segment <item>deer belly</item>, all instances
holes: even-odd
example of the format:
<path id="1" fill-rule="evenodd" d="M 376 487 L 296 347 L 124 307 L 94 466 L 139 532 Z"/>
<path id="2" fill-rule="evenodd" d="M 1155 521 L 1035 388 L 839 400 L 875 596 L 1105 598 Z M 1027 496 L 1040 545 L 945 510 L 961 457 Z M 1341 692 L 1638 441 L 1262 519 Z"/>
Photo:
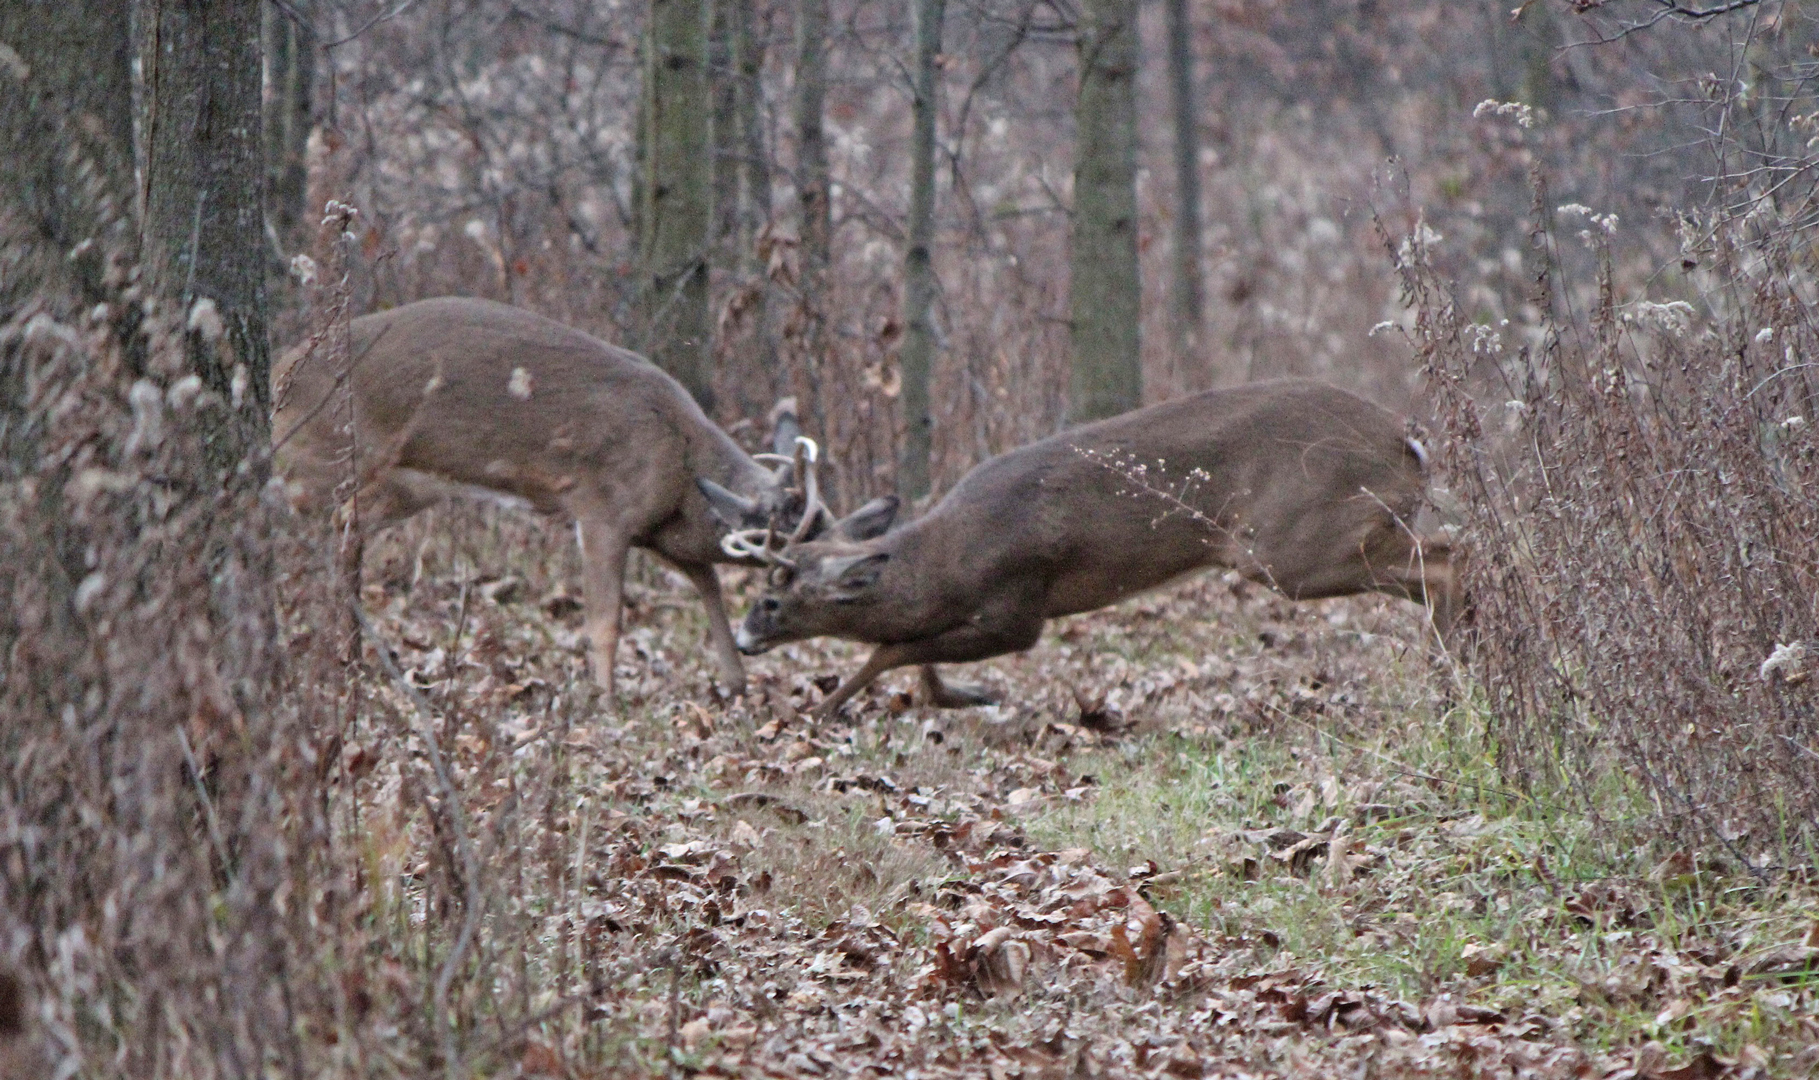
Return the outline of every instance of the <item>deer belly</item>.
<path id="1" fill-rule="evenodd" d="M 1051 618 L 1095 610 L 1111 605 L 1134 595 L 1163 587 L 1210 564 L 1206 561 L 1157 563 L 1144 561 L 1140 552 L 1117 564 L 1088 565 L 1070 569 L 1054 581 L 1048 592 L 1045 607 L 1045 618 Z"/>

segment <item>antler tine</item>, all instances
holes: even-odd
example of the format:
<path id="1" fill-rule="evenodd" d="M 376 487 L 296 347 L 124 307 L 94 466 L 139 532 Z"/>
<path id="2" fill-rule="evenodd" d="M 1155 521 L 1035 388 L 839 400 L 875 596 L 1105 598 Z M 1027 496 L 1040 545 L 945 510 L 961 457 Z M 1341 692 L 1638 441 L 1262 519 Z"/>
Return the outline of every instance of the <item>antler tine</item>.
<path id="1" fill-rule="evenodd" d="M 734 530 L 721 538 L 721 549 L 731 557 L 742 559 L 755 559 L 770 565 L 781 565 L 794 570 L 795 563 L 773 548 L 775 533 L 774 528 Z"/>
<path id="2" fill-rule="evenodd" d="M 804 491 L 804 504 L 802 514 L 788 541 L 791 545 L 801 542 L 812 528 L 815 518 L 827 510 L 820 500 L 818 486 L 818 468 L 819 446 L 814 440 L 806 436 L 796 436 L 796 473 Z"/>

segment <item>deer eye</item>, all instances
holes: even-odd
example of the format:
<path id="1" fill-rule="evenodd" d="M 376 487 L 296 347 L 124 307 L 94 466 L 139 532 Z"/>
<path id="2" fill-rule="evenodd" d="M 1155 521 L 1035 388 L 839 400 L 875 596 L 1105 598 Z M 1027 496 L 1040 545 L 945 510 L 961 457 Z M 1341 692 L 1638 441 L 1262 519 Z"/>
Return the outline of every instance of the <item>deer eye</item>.
<path id="1" fill-rule="evenodd" d="M 768 613 L 773 613 L 779 610 L 781 606 L 780 601 L 774 597 L 763 597 L 760 602 L 760 609 Z"/>

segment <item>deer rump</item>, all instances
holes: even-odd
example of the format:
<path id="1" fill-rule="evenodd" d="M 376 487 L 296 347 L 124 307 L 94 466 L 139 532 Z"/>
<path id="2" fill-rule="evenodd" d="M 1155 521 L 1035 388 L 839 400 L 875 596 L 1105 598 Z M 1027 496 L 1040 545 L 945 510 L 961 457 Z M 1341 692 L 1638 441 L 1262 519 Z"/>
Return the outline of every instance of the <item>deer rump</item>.
<path id="1" fill-rule="evenodd" d="M 740 626 L 738 645 L 749 654 L 788 640 L 827 635 L 880 645 L 863 669 L 821 704 L 825 716 L 886 669 L 916 663 L 936 704 L 975 703 L 979 695 L 945 688 L 929 664 L 986 659 L 1032 646 L 1046 619 L 1097 609 L 1203 568 L 1229 568 L 1298 600 L 1377 591 L 1429 604 L 1443 633 L 1459 610 L 1449 547 L 1443 538 L 1417 536 L 1412 525 L 1426 493 L 1425 452 L 1394 415 L 1349 393 L 1316 382 L 1289 380 L 1211 391 L 1079 427 L 989 460 L 973 470 L 929 514 L 896 530 L 857 539 L 850 519 L 836 524 L 829 537 L 772 551 L 769 583 Z"/>

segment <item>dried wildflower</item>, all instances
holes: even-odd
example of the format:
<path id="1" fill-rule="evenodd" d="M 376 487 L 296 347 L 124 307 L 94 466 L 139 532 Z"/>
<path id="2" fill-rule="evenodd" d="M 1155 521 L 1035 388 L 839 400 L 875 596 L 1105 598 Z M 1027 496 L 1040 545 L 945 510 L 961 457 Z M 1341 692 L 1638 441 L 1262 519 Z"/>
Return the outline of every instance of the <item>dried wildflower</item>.
<path id="1" fill-rule="evenodd" d="M 1764 682 L 1770 681 L 1775 671 L 1784 671 L 1783 678 L 1790 679 L 1799 672 L 1808 652 L 1805 643 L 1795 642 L 1793 643 L 1776 643 L 1769 657 L 1762 662 L 1759 668 L 1759 678 Z"/>
<path id="2" fill-rule="evenodd" d="M 1485 99 L 1475 106 L 1473 113 L 1474 118 L 1480 118 L 1486 115 L 1513 117 L 1517 125 L 1522 128 L 1531 128 L 1534 123 L 1534 112 L 1532 106 L 1517 102 L 1500 102 L 1494 99 Z"/>
<path id="3" fill-rule="evenodd" d="M 225 334 L 225 326 L 215 302 L 210 297 L 201 297 L 195 301 L 190 310 L 187 320 L 187 329 L 200 335 L 204 342 L 212 346 L 220 342 Z"/>

